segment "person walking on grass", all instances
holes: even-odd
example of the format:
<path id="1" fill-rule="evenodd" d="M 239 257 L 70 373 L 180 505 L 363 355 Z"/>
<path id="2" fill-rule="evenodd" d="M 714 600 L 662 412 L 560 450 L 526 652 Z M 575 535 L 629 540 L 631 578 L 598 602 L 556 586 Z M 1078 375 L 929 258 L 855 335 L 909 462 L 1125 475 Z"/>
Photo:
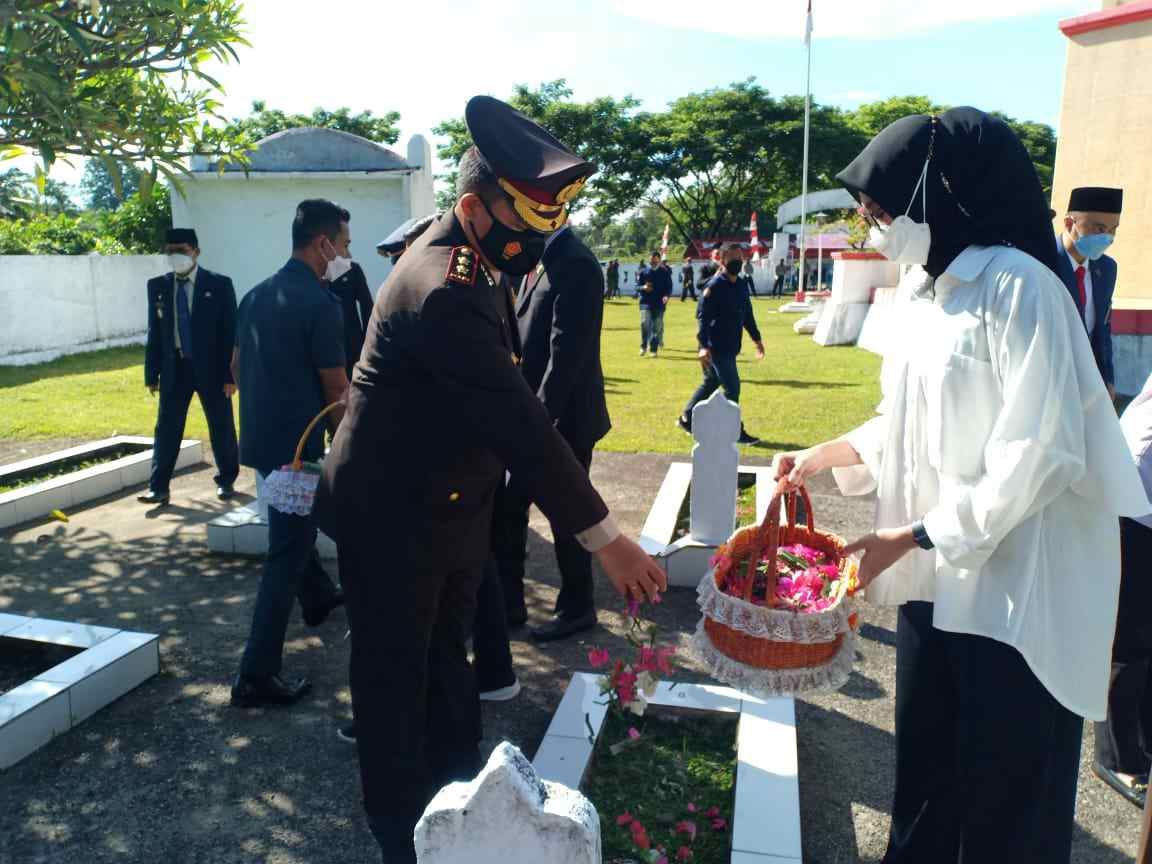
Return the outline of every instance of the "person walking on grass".
<path id="1" fill-rule="evenodd" d="M 638 291 L 641 320 L 641 328 L 642 342 L 640 356 L 646 356 L 650 350 L 652 356 L 656 357 L 663 342 L 664 320 L 665 309 L 673 290 L 671 272 L 662 262 L 659 252 L 651 253 L 649 266 L 643 268 L 638 275 L 639 287 Z"/>
<path id="2" fill-rule="evenodd" d="M 722 386 L 727 400 L 739 403 L 741 381 L 736 360 L 742 346 L 742 332 L 746 330 L 755 343 L 757 360 L 764 359 L 764 347 L 749 297 L 747 281 L 740 276 L 744 258 L 739 243 L 726 243 L 721 249 L 722 270 L 710 279 L 698 304 L 698 357 L 703 369 L 703 381 L 692 395 L 676 424 L 690 434 L 693 408 Z M 748 445 L 757 443 L 759 439 L 747 431 L 742 425 L 738 443 Z"/>

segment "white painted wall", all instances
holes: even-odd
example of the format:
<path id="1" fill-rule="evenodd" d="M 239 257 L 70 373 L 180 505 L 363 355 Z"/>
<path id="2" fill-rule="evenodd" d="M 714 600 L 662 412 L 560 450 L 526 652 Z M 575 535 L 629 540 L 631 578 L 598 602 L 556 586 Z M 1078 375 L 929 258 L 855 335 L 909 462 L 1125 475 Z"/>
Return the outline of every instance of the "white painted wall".
<path id="1" fill-rule="evenodd" d="M 146 280 L 168 271 L 166 257 L 158 255 L 130 256 L 13 256 L 0 256 L 0 365 L 44 362 L 64 354 L 144 342 L 147 328 Z"/>
<path id="2" fill-rule="evenodd" d="M 239 301 L 249 290 L 281 268 L 291 255 L 291 225 L 298 202 L 311 198 L 329 198 L 349 210 L 353 257 L 365 271 L 370 289 L 375 293 L 392 266 L 375 252 L 375 245 L 409 216 L 407 179 L 403 173 L 346 173 L 249 175 L 231 173 L 223 175 L 199 174 L 184 182 L 184 194 L 172 194 L 173 226 L 194 228 L 198 234 L 202 266 L 232 278 Z"/>

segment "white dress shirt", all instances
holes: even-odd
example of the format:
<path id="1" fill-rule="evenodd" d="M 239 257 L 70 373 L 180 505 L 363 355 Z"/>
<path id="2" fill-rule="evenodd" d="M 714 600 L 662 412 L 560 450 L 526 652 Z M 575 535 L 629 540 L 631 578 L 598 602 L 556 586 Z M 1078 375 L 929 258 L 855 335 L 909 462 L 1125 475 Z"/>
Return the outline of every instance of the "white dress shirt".
<path id="1" fill-rule="evenodd" d="M 868 599 L 884 605 L 933 601 L 936 628 L 987 637 L 1015 647 L 1050 693 L 1069 710 L 1091 719 L 1104 719 L 1117 604 L 1120 566 L 1118 515 L 1143 515 L 1150 506 L 1132 463 L 1075 305 L 1061 280 L 1034 258 L 1009 247 L 968 247 L 934 283 L 915 267 L 901 284 L 901 338 L 886 355 L 882 373 L 883 400 L 877 416 L 846 436 L 865 464 L 834 472 L 844 494 L 878 493 L 876 527 L 901 527 L 922 518 L 935 550 L 915 550 L 875 580 L 867 592 Z"/>
<path id="2" fill-rule="evenodd" d="M 1152 376 L 1150 376 L 1140 394 L 1129 404 L 1120 420 L 1121 426 L 1144 486 L 1148 498 L 1152 501 Z M 1135 520 L 1152 529 L 1152 507 L 1148 512 Z"/>
<path id="3" fill-rule="evenodd" d="M 1084 275 L 1085 291 L 1084 325 L 1088 333 L 1092 332 L 1095 322 L 1095 315 L 1093 289 L 1090 261 L 1086 258 L 1083 262 L 1077 262 L 1065 248 L 1065 253 L 1071 263 L 1074 275 L 1079 267 L 1083 266 L 1085 271 Z"/>
<path id="4" fill-rule="evenodd" d="M 174 329 L 174 343 L 178 353 L 183 348 L 178 324 L 177 295 L 179 277 L 173 272 L 173 304 L 172 325 Z M 192 269 L 186 276 L 187 282 L 186 288 L 190 317 L 193 304 L 196 280 L 198 273 L 198 265 L 194 265 Z"/>

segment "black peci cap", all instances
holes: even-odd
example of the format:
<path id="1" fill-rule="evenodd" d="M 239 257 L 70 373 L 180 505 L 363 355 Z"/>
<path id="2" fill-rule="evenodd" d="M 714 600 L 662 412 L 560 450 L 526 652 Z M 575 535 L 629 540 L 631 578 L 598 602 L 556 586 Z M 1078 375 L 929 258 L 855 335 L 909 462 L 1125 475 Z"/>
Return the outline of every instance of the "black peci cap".
<path id="1" fill-rule="evenodd" d="M 192 246 L 198 248 L 198 242 L 195 230 L 190 228 L 170 228 L 166 230 L 165 244 L 187 244 Z"/>
<path id="2" fill-rule="evenodd" d="M 1070 195 L 1068 210 L 1072 212 L 1094 212 L 1116 214 L 1120 214 L 1122 210 L 1123 189 L 1104 187 L 1081 187 L 1073 189 Z"/>
<path id="3" fill-rule="evenodd" d="M 517 213 L 532 229 L 544 233 L 555 231 L 567 222 L 569 202 L 581 191 L 589 176 L 596 172 L 596 166 L 578 156 L 541 126 L 500 100 L 487 96 L 475 96 L 466 104 L 465 119 L 477 151 L 496 177 L 501 188 L 511 197 Z"/>

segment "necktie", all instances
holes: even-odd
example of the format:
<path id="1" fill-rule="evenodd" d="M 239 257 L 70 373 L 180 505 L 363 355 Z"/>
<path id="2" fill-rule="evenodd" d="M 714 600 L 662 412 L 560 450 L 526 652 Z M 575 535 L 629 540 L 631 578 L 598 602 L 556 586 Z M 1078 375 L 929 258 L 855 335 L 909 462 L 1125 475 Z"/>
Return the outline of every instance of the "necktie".
<path id="1" fill-rule="evenodd" d="M 1087 302 L 1085 281 L 1086 277 L 1086 268 L 1081 264 L 1076 270 L 1077 281 L 1080 312 L 1082 319 L 1086 316 L 1086 302 Z"/>
<path id="2" fill-rule="evenodd" d="M 187 291 L 188 279 L 178 279 L 176 290 L 176 312 L 177 326 L 181 343 L 181 353 L 186 358 L 192 358 L 192 339 L 189 301 Z"/>

